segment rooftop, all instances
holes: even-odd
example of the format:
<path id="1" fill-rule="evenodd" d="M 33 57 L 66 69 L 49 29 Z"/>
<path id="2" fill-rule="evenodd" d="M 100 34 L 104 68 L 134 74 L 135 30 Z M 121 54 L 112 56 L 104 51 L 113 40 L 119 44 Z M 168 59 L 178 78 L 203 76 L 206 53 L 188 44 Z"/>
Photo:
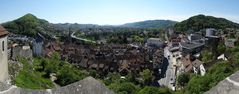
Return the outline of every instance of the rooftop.
<path id="1" fill-rule="evenodd" d="M 192 43 L 186 42 L 182 42 L 180 43 L 183 48 L 189 49 L 193 49 L 204 45 L 203 43 Z"/>
<path id="2" fill-rule="evenodd" d="M 203 65 L 203 62 L 197 59 L 193 61 L 192 64 L 194 67 L 199 67 L 202 63 Z"/>
<path id="3" fill-rule="evenodd" d="M 6 29 L 0 25 L 0 37 L 3 36 L 7 35 L 8 33 Z"/>

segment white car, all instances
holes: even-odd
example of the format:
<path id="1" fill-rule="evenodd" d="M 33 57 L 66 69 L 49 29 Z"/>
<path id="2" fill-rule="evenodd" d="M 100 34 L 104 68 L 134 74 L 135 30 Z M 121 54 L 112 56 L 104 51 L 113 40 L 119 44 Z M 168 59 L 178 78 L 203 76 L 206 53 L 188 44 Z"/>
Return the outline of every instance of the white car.
<path id="1" fill-rule="evenodd" d="M 159 71 L 159 74 L 161 74 L 161 69 L 157 70 Z"/>

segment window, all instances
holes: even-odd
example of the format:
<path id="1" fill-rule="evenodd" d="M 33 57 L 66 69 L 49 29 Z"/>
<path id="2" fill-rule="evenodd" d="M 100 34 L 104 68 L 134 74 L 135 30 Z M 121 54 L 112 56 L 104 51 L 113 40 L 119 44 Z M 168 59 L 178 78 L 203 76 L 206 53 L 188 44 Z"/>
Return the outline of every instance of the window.
<path id="1" fill-rule="evenodd" d="M 2 43 L 2 51 L 6 50 L 5 49 L 4 44 L 4 40 Z"/>

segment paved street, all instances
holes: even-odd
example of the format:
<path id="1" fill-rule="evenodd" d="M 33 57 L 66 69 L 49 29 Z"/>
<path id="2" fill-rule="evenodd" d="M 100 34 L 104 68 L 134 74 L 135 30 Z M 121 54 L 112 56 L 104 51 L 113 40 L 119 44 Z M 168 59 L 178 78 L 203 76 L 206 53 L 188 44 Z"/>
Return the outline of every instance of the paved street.
<path id="1" fill-rule="evenodd" d="M 71 35 L 71 37 L 79 40 L 87 42 L 96 43 L 95 41 L 90 40 L 82 38 L 76 37 L 74 34 L 77 32 L 73 32 Z"/>
<path id="2" fill-rule="evenodd" d="M 164 57 L 166 57 L 166 61 L 165 59 L 164 64 L 162 70 L 162 71 L 166 71 L 161 73 L 166 76 L 162 76 L 162 78 L 157 82 L 162 86 L 166 86 L 170 88 L 171 88 L 174 86 L 170 83 L 172 82 L 171 79 L 174 78 L 174 71 L 173 66 L 171 60 L 172 57 L 170 52 L 169 51 L 169 47 L 167 47 L 169 46 L 165 47 L 164 52 Z M 170 56 L 170 58 L 167 57 Z"/>

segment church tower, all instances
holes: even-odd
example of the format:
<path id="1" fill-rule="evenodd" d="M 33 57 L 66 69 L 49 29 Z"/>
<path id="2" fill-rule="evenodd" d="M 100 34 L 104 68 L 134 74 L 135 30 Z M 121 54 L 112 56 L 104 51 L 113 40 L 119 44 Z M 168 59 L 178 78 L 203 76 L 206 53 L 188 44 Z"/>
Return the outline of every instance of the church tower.
<path id="1" fill-rule="evenodd" d="M 0 82 L 5 82 L 8 78 L 8 56 L 7 41 L 8 33 L 1 25 L 0 27 Z"/>

